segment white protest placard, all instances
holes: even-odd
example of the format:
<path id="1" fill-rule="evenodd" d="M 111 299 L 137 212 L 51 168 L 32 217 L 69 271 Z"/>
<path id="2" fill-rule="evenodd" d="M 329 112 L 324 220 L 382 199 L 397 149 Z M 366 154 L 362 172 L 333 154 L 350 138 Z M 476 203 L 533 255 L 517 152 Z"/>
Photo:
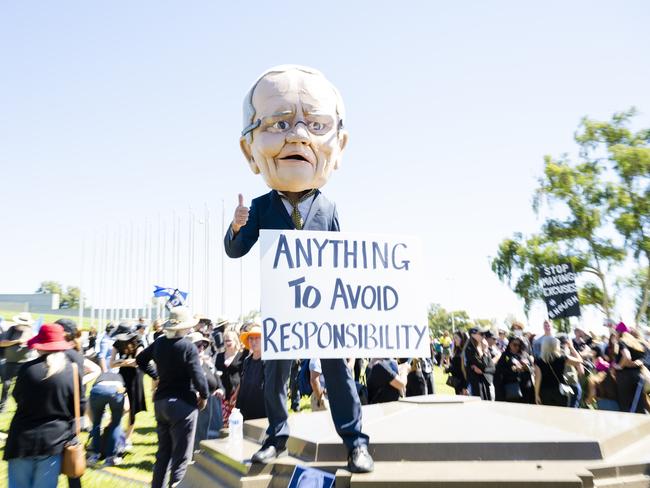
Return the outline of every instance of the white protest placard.
<path id="1" fill-rule="evenodd" d="M 260 234 L 261 272 L 262 358 L 270 359 L 377 357 L 429 357 L 430 347 L 426 302 L 423 292 L 421 242 L 415 237 L 334 232 L 262 230 Z"/>

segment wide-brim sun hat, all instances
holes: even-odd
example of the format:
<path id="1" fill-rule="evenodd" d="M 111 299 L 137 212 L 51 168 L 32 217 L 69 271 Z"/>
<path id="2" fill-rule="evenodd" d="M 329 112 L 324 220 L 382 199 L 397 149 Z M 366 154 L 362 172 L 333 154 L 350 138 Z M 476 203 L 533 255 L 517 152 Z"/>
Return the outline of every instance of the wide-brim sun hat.
<path id="1" fill-rule="evenodd" d="M 192 343 L 196 344 L 202 342 L 206 342 L 204 343 L 209 344 L 210 342 L 202 333 L 198 332 L 191 332 L 193 333 L 187 335 L 187 337 Z"/>
<path id="2" fill-rule="evenodd" d="M 171 308 L 168 320 L 162 325 L 163 329 L 169 331 L 175 331 L 187 329 L 194 327 L 199 323 L 199 318 L 192 316 L 190 309 L 182 306 Z"/>
<path id="3" fill-rule="evenodd" d="M 218 319 L 215 325 L 214 326 L 215 329 L 222 328 L 227 328 L 230 324 L 230 322 L 226 319 Z"/>
<path id="4" fill-rule="evenodd" d="M 43 324 L 39 330 L 38 334 L 29 340 L 27 344 L 30 349 L 53 352 L 66 350 L 72 348 L 72 346 L 69 342 L 65 340 L 65 331 L 59 324 Z"/>
<path id="5" fill-rule="evenodd" d="M 118 326 L 113 332 L 111 338 L 116 342 L 128 342 L 138 335 L 127 323 L 123 322 L 118 325 Z"/>
<path id="6" fill-rule="evenodd" d="M 645 352 L 645 348 L 641 342 L 631 334 L 628 332 L 626 332 L 621 335 L 620 342 L 624 343 L 628 348 L 633 350 L 637 352 Z"/>
<path id="7" fill-rule="evenodd" d="M 22 312 L 12 317 L 13 322 L 17 325 L 24 325 L 29 326 L 33 325 L 35 321 L 34 320 L 31 314 L 27 312 Z"/>
<path id="8" fill-rule="evenodd" d="M 241 333 L 240 338 L 241 343 L 243 344 L 246 349 L 250 349 L 249 342 L 250 337 L 262 337 L 262 329 L 260 325 L 254 324 L 245 332 Z"/>

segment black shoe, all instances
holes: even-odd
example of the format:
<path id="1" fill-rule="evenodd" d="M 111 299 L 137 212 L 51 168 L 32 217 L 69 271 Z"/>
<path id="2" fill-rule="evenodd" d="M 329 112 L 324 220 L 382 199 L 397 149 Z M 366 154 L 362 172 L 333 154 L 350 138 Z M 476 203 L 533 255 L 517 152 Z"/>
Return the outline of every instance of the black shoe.
<path id="1" fill-rule="evenodd" d="M 252 463 L 267 464 L 271 462 L 278 457 L 280 453 L 278 451 L 275 446 L 271 445 L 269 446 L 263 447 L 253 455 L 251 459 Z"/>
<path id="2" fill-rule="evenodd" d="M 300 412 L 301 409 L 299 404 L 296 404 L 291 406 L 291 410 L 295 412 Z"/>
<path id="3" fill-rule="evenodd" d="M 348 470 L 353 473 L 368 473 L 374 471 L 374 462 L 368 451 L 367 446 L 360 446 L 355 448 L 348 454 Z"/>

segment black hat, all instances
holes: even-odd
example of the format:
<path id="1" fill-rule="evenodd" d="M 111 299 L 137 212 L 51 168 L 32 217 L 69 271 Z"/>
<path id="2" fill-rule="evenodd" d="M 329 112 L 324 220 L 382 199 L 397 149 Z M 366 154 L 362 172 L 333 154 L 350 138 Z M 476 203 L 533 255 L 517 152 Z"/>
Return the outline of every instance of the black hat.
<path id="1" fill-rule="evenodd" d="M 473 334 L 478 333 L 482 334 L 486 334 L 489 330 L 488 328 L 478 327 L 480 326 L 474 326 L 468 330 L 468 334 L 472 335 Z"/>
<path id="2" fill-rule="evenodd" d="M 137 334 L 133 330 L 127 323 L 123 322 L 118 325 L 118 326 L 112 335 L 112 338 L 116 341 L 122 341 L 124 342 L 129 341 L 134 338 Z"/>
<path id="3" fill-rule="evenodd" d="M 70 319 L 64 318 L 60 318 L 62 319 L 59 319 L 54 323 L 60 325 L 63 329 L 66 335 L 72 335 L 76 334 L 77 330 L 77 326 L 76 322 Z"/>

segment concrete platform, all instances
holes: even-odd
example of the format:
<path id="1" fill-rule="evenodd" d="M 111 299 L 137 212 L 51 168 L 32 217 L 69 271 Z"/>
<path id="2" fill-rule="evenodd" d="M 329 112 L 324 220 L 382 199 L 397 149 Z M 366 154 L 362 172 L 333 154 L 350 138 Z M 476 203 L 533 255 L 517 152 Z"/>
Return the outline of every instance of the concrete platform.
<path id="1" fill-rule="evenodd" d="M 268 466 L 250 465 L 250 458 L 263 441 L 266 420 L 248 421 L 244 427 L 245 441 L 237 445 L 225 439 L 202 442 L 203 452 L 197 456 L 182 485 L 186 487 L 210 486 L 285 488 L 296 463 L 318 467 L 336 475 L 337 487 L 380 487 L 403 486 L 434 487 L 522 487 L 530 485 L 537 487 L 645 487 L 650 488 L 650 416 L 632 414 L 480 401 L 474 397 L 434 396 L 410 398 L 399 402 L 363 407 L 363 429 L 370 437 L 370 450 L 376 462 L 375 473 L 352 476 L 345 468 L 346 452 L 334 429 L 329 412 L 303 413 L 290 415 L 291 436 L 288 443 L 289 455 Z"/>

